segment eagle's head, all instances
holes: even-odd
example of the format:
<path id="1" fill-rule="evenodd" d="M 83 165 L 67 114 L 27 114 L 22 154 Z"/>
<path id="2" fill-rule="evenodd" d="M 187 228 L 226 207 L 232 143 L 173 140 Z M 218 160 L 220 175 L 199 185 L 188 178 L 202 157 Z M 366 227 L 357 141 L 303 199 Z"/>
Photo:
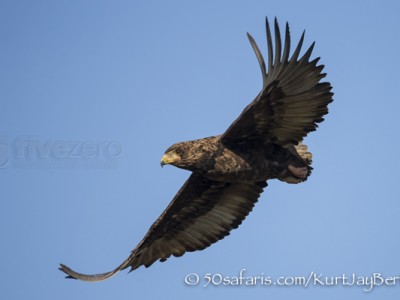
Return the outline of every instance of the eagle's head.
<path id="1" fill-rule="evenodd" d="M 214 139 L 208 138 L 197 140 L 177 143 L 168 148 L 165 153 L 161 159 L 161 166 L 168 164 L 184 169 L 192 171 L 200 171 L 208 167 L 208 163 L 212 157 L 215 152 L 216 148 Z"/>

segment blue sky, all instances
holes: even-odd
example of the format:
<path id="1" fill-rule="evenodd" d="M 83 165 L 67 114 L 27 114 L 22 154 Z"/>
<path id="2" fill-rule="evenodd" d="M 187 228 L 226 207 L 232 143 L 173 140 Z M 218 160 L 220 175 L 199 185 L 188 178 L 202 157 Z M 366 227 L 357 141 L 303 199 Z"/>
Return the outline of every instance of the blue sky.
<path id="1" fill-rule="evenodd" d="M 399 59 L 400 3 L 393 1 L 370 1 L 327 2 L 315 1 L 76 1 L 0 1 L 0 167 L 1 196 L 0 207 L 1 247 L 0 298 L 5 299 L 154 299 L 158 297 L 201 299 L 242 298 L 261 299 L 389 299 L 400 293 L 400 279 L 394 286 L 382 285 L 367 293 L 362 286 L 225 286 L 219 285 L 203 287 L 205 274 L 210 273 L 216 278 L 237 276 L 242 268 L 247 276 L 279 277 L 308 276 L 311 272 L 332 278 L 340 275 L 367 277 L 379 272 L 385 277 L 400 276 L 399 241 L 398 157 Z M 305 45 L 317 41 L 313 57 L 320 56 L 335 94 L 327 120 L 305 140 L 314 154 L 314 172 L 306 184 L 292 185 L 272 181 L 245 222 L 227 238 L 205 250 L 155 264 L 149 269 L 141 268 L 128 275 L 124 271 L 107 281 L 94 284 L 68 280 L 57 269 L 60 262 L 86 273 L 107 272 L 124 260 L 172 198 L 188 176 L 187 172 L 172 167 L 160 168 L 159 161 L 166 148 L 175 142 L 222 133 L 259 91 L 262 82 L 258 65 L 245 33 L 251 33 L 266 54 L 264 16 L 277 16 L 282 28 L 287 20 L 290 24 L 293 44 L 306 29 Z M 185 276 L 197 272 L 202 282 L 196 286 L 184 285 Z"/>

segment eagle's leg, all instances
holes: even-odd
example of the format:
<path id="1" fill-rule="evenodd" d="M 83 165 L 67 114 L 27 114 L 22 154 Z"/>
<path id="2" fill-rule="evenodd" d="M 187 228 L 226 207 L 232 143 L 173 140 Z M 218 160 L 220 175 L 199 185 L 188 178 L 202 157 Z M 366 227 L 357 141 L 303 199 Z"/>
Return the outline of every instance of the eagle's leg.
<path id="1" fill-rule="evenodd" d="M 288 168 L 288 169 L 294 176 L 298 178 L 305 179 L 307 176 L 309 171 L 307 167 L 294 167 L 293 165 L 289 165 Z"/>

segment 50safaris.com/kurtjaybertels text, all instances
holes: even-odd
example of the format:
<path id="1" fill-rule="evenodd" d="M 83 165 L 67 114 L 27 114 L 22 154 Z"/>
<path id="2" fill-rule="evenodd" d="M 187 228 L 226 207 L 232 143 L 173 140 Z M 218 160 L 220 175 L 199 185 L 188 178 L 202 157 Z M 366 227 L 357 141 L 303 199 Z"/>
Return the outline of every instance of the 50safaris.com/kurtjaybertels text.
<path id="1" fill-rule="evenodd" d="M 394 276 L 385 276 L 379 272 L 373 273 L 368 276 L 361 276 L 354 273 L 348 274 L 344 273 L 338 276 L 327 276 L 322 273 L 311 272 L 306 276 L 268 276 L 263 273 L 256 276 L 247 274 L 246 269 L 241 269 L 237 275 L 229 276 L 219 273 L 206 273 L 202 275 L 194 272 L 186 275 L 184 279 L 185 284 L 189 286 L 198 286 L 202 287 L 217 286 L 276 286 L 280 287 L 301 286 L 306 288 L 310 286 L 344 286 L 354 286 L 363 287 L 364 292 L 371 292 L 375 287 L 384 286 L 392 286 L 396 285 L 400 286 L 400 275 Z"/>

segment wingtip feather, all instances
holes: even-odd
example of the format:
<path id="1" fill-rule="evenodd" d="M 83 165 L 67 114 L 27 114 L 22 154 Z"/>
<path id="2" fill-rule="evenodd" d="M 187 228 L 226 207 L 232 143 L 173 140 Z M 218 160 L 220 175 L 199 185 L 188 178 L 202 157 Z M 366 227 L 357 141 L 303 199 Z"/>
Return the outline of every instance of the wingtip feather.
<path id="1" fill-rule="evenodd" d="M 101 281 L 109 278 L 116 274 L 120 269 L 121 268 L 118 268 L 112 271 L 104 273 L 90 275 L 79 273 L 73 270 L 67 266 L 63 264 L 60 264 L 59 270 L 67 274 L 66 278 L 71 279 L 78 279 L 84 281 L 88 281 L 92 282 Z"/>
<path id="2" fill-rule="evenodd" d="M 272 44 L 272 38 L 269 24 L 268 19 L 267 17 L 266 20 L 266 30 L 267 38 L 268 56 L 268 72 L 271 72 L 272 68 L 273 57 Z"/>
<path id="3" fill-rule="evenodd" d="M 305 34 L 305 30 L 304 30 L 299 41 L 297 46 L 290 60 L 292 62 L 298 61 L 297 60 L 301 50 L 302 45 L 303 45 Z"/>
<path id="4" fill-rule="evenodd" d="M 264 59 L 261 52 L 258 47 L 257 44 L 252 36 L 247 32 L 247 36 L 255 54 L 259 63 L 259 64 L 262 74 L 263 83 L 263 87 L 265 86 L 266 82 L 266 68 Z"/>
<path id="5" fill-rule="evenodd" d="M 274 66 L 278 65 L 280 63 L 281 55 L 281 37 L 279 25 L 276 16 L 275 19 L 274 27 L 275 33 L 275 57 Z"/>

